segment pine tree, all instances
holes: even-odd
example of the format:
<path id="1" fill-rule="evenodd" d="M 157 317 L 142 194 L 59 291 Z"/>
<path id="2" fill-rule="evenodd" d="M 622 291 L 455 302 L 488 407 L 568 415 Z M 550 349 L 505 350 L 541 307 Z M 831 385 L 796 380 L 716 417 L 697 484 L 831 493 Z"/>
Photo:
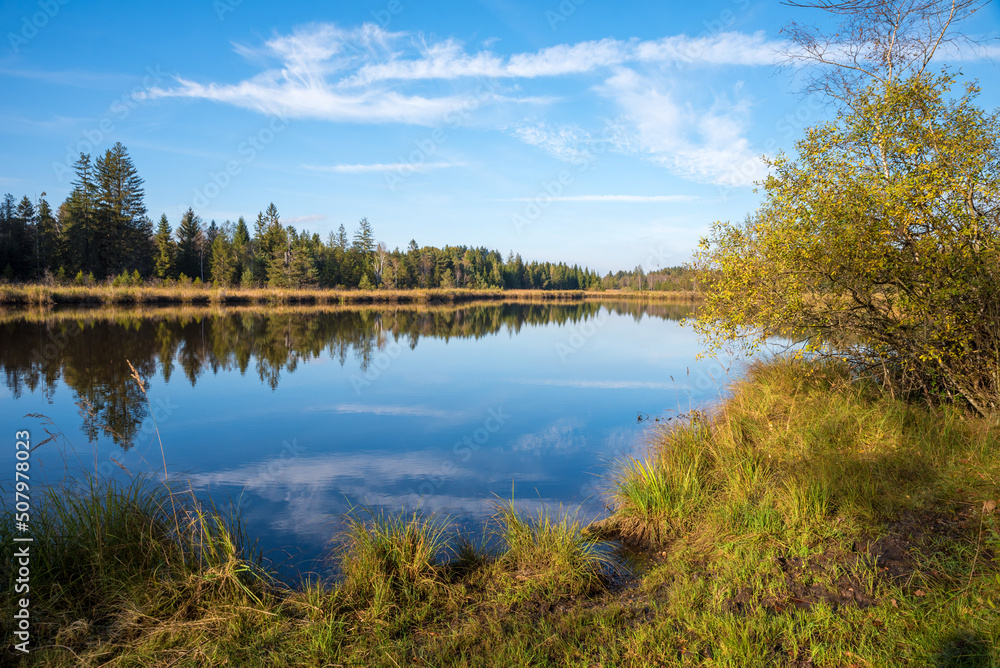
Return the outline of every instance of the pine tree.
<path id="1" fill-rule="evenodd" d="M 360 274 L 366 276 L 371 272 L 372 264 L 372 258 L 374 253 L 375 247 L 374 235 L 370 224 L 366 218 L 362 218 L 359 222 L 359 227 L 354 236 L 352 247 Z"/>
<path id="2" fill-rule="evenodd" d="M 203 233 L 201 227 L 201 219 L 193 213 L 193 209 L 189 208 L 183 216 L 176 232 L 178 240 L 177 246 L 176 269 L 179 274 L 184 274 L 189 278 L 202 277 L 201 256 L 202 251 L 200 247 L 203 241 Z"/>
<path id="3" fill-rule="evenodd" d="M 287 272 L 288 260 L 285 256 L 289 253 L 288 242 L 288 236 L 280 222 L 280 217 L 274 204 L 272 202 L 264 213 L 259 213 L 255 226 L 255 255 L 253 265 L 253 274 L 256 282 L 277 285 L 282 285 L 287 282 Z"/>
<path id="4" fill-rule="evenodd" d="M 432 282 L 432 287 L 454 287 L 454 274 L 451 260 L 446 252 L 441 252 L 438 256 L 435 265 Z M 447 274 L 450 285 L 443 285 Z"/>
<path id="5" fill-rule="evenodd" d="M 233 232 L 232 243 L 235 266 L 235 274 L 237 278 L 241 278 L 244 272 L 250 266 L 252 247 L 248 228 L 244 218 L 240 216 L 237 223 L 235 231 Z"/>
<path id="6" fill-rule="evenodd" d="M 32 275 L 39 276 L 40 272 L 35 236 L 36 212 L 34 204 L 27 196 L 23 196 L 15 211 L 15 221 L 13 227 L 12 247 L 14 251 L 13 257 L 14 261 L 13 266 L 15 277 L 24 280 L 29 279 Z"/>
<path id="7" fill-rule="evenodd" d="M 211 268 L 211 279 L 217 287 L 228 287 L 232 285 L 237 275 L 235 259 L 232 246 L 225 234 L 218 233 L 215 238 L 212 245 Z"/>
<path id="8" fill-rule="evenodd" d="M 37 213 L 36 234 L 38 258 L 42 271 L 52 270 L 56 260 L 57 246 L 60 235 L 59 221 L 54 216 L 51 208 L 45 197 L 46 193 L 42 192 L 38 204 Z"/>
<path id="9" fill-rule="evenodd" d="M 155 240 L 157 251 L 154 269 L 154 275 L 161 279 L 173 278 L 175 273 L 176 247 L 172 237 L 172 232 L 166 214 L 162 214 L 156 231 Z"/>
<path id="10" fill-rule="evenodd" d="M 236 245 L 245 246 L 251 242 L 247 225 L 243 216 L 240 216 L 235 230 L 233 236 L 233 244 Z"/>
<path id="11" fill-rule="evenodd" d="M 293 243 L 289 272 L 290 282 L 293 287 L 299 288 L 316 286 L 317 278 L 317 272 L 310 245 L 301 235 L 297 242 Z"/>
<path id="12" fill-rule="evenodd" d="M 60 217 L 63 227 L 62 247 L 60 251 L 62 262 L 72 273 L 82 272 L 86 274 L 92 272 L 98 266 L 95 213 L 96 205 L 96 188 L 93 169 L 89 155 L 81 153 L 79 158 L 74 165 L 76 179 L 73 183 L 73 189 L 61 208 Z"/>
<path id="13" fill-rule="evenodd" d="M 214 219 L 212 219 L 204 232 L 205 238 L 205 243 L 208 248 L 212 247 L 216 238 L 221 231 Z"/>
<path id="14" fill-rule="evenodd" d="M 13 268 L 10 263 L 14 258 L 15 250 L 13 247 L 13 228 L 15 224 L 15 207 L 13 194 L 6 194 L 0 207 L 0 268 L 5 268 L 10 265 L 10 271 L 4 273 L 9 275 L 4 278 L 13 279 Z"/>
<path id="15" fill-rule="evenodd" d="M 270 248 L 270 254 L 267 266 L 267 281 L 269 286 L 280 288 L 292 287 L 290 272 L 292 257 L 292 244 L 296 238 L 294 228 L 289 227 L 287 231 L 278 223 L 269 228 L 266 237 L 266 248 Z"/>
<path id="16" fill-rule="evenodd" d="M 268 227 L 280 226 L 280 218 L 275 204 L 271 202 L 265 212 L 265 216 L 267 221 Z"/>
<path id="17" fill-rule="evenodd" d="M 94 179 L 96 199 L 95 240 L 97 251 L 95 272 L 99 275 L 115 275 L 149 264 L 151 253 L 150 239 L 152 229 L 146 215 L 143 182 L 124 146 L 119 141 L 94 163 Z"/>

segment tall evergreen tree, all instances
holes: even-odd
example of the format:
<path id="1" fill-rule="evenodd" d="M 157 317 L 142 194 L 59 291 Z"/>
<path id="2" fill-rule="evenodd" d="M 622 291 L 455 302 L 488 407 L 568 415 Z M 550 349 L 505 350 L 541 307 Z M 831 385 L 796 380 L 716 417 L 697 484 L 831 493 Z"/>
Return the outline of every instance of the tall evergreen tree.
<path id="1" fill-rule="evenodd" d="M 266 237 L 266 247 L 270 249 L 270 255 L 267 267 L 267 282 L 271 287 L 286 288 L 293 287 L 291 278 L 292 246 L 296 238 L 295 230 L 290 225 L 287 230 L 277 223 L 269 227 Z"/>
<path id="2" fill-rule="evenodd" d="M 35 238 L 36 212 L 34 204 L 27 196 L 23 196 L 16 208 L 13 229 L 12 247 L 15 251 L 12 265 L 15 277 L 21 280 L 25 280 L 41 275 L 41 269 L 38 265 L 38 256 Z"/>
<path id="3" fill-rule="evenodd" d="M 13 227 L 15 223 L 15 207 L 13 194 L 6 194 L 0 207 L 0 273 L 0 277 L 10 280 L 14 278 L 14 270 L 11 262 L 15 260 L 15 250 L 13 246 Z"/>
<path id="4" fill-rule="evenodd" d="M 275 287 L 288 287 L 288 268 L 290 264 L 291 254 L 289 234 L 281 224 L 277 209 L 272 201 L 264 212 L 259 213 L 255 226 L 255 238 L 256 254 L 253 270 L 254 278 L 257 283 L 266 283 Z"/>
<path id="5" fill-rule="evenodd" d="M 248 228 L 244 217 L 240 215 L 235 229 L 233 233 L 232 242 L 235 266 L 235 275 L 237 280 L 242 278 L 243 274 L 250 266 L 253 251 Z"/>
<path id="6" fill-rule="evenodd" d="M 296 288 L 311 287 L 316 284 L 318 275 L 311 246 L 303 233 L 292 245 L 289 272 L 289 279 L 291 286 Z"/>
<path id="7" fill-rule="evenodd" d="M 208 248 L 212 247 L 216 238 L 221 230 L 213 218 L 204 231 L 205 239 L 205 243 Z"/>
<path id="8" fill-rule="evenodd" d="M 348 247 L 348 240 L 346 230 L 342 223 L 339 227 L 336 238 L 336 245 L 341 252 L 346 252 Z"/>
<path id="9" fill-rule="evenodd" d="M 48 270 L 53 270 L 56 261 L 57 247 L 60 235 L 60 229 L 59 222 L 55 217 L 49 204 L 45 198 L 46 193 L 43 192 L 39 199 L 37 210 L 36 234 L 38 262 L 43 271 Z"/>
<path id="10" fill-rule="evenodd" d="M 119 141 L 94 163 L 94 181 L 96 188 L 96 225 L 97 265 L 93 272 L 99 276 L 119 273 L 136 269 L 147 270 L 151 254 L 151 225 L 147 219 L 144 198 L 143 182 L 124 146 Z"/>
<path id="11" fill-rule="evenodd" d="M 371 255 L 375 249 L 375 241 L 372 227 L 366 217 L 360 219 L 358 229 L 355 233 L 353 241 L 354 248 L 360 253 L 366 262 L 370 261 Z"/>
<path id="12" fill-rule="evenodd" d="M 360 219 L 358 229 L 355 233 L 351 249 L 357 264 L 358 280 L 363 276 L 369 277 L 369 284 L 372 277 L 372 261 L 375 248 L 375 243 L 374 234 L 371 226 L 366 217 Z"/>
<path id="13" fill-rule="evenodd" d="M 219 233 L 215 238 L 212 245 L 211 266 L 211 279 L 217 287 L 228 287 L 234 284 L 236 276 L 236 263 L 232 245 L 225 234 Z"/>
<path id="14" fill-rule="evenodd" d="M 76 177 L 73 183 L 73 189 L 60 210 L 60 220 L 63 230 L 61 249 L 62 264 L 71 272 L 81 271 L 86 274 L 98 268 L 96 216 L 96 186 L 94 180 L 94 172 L 89 155 L 82 153 L 74 165 Z"/>
<path id="15" fill-rule="evenodd" d="M 172 238 L 172 232 L 166 214 L 162 214 L 157 229 L 155 237 L 156 251 L 156 256 L 154 270 L 154 275 L 161 279 L 173 278 L 175 273 L 176 253 L 176 246 Z"/>
<path id="16" fill-rule="evenodd" d="M 239 245 L 247 245 L 250 241 L 249 231 L 245 220 L 243 216 L 240 216 L 233 234 L 233 243 Z"/>
<path id="17" fill-rule="evenodd" d="M 182 217 L 176 233 L 178 240 L 176 266 L 178 273 L 182 273 L 189 278 L 200 277 L 203 281 L 202 270 L 202 254 L 203 232 L 201 228 L 201 220 L 190 207 Z"/>
<path id="18" fill-rule="evenodd" d="M 252 271 L 254 282 L 260 284 L 269 282 L 271 265 L 274 261 L 274 255 L 279 246 L 283 247 L 287 241 L 280 224 L 280 218 L 275 206 L 271 203 L 266 212 L 259 212 L 255 223 L 254 248 L 254 256 L 252 266 Z"/>

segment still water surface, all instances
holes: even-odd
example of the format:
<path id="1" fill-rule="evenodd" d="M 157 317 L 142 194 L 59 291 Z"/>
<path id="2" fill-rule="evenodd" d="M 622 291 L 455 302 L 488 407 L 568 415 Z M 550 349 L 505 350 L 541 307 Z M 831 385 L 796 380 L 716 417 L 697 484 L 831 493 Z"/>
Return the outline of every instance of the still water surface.
<path id="1" fill-rule="evenodd" d="M 512 500 L 530 512 L 544 506 L 576 513 L 585 521 L 606 514 L 604 493 L 616 460 L 643 452 L 645 434 L 661 419 L 711 402 L 726 379 L 718 362 L 694 360 L 700 345 L 690 329 L 678 325 L 690 308 L 679 305 L 591 302 L 568 304 L 505 304 L 416 307 L 229 309 L 190 308 L 135 311 L 58 311 L 45 315 L 0 315 L 0 363 L 5 377 L 0 390 L 0 420 L 8 432 L 29 427 L 36 443 L 45 438 L 39 413 L 47 416 L 64 435 L 33 453 L 33 473 L 53 483 L 82 467 L 104 478 L 163 471 L 157 426 L 171 479 L 185 477 L 198 493 L 221 504 L 238 503 L 249 532 L 287 575 L 323 568 L 318 561 L 346 510 L 360 504 L 390 511 L 415 508 L 444 514 L 469 531 L 481 533 L 497 499 Z M 12 439 L 0 478 L 9 489 L 14 464 Z M 129 360 L 146 384 L 148 401 L 131 378 Z"/>

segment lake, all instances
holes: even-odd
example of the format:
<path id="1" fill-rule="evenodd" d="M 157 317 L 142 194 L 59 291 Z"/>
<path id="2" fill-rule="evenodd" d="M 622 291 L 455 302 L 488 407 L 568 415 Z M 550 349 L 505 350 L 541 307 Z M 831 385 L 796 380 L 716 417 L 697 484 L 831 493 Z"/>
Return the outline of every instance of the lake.
<path id="1" fill-rule="evenodd" d="M 701 347 L 691 329 L 679 326 L 689 306 L 652 303 L 590 302 L 419 306 L 120 309 L 7 312 L 0 317 L 0 363 L 5 377 L 0 392 L 0 417 L 11 438 L 1 478 L 8 489 L 13 476 L 13 430 L 29 428 L 36 445 L 46 437 L 44 429 L 61 436 L 41 446 L 32 456 L 33 485 L 59 482 L 67 472 L 91 471 L 101 479 L 155 473 L 179 481 L 220 505 L 238 504 L 249 533 L 290 580 L 302 572 L 325 570 L 321 559 L 345 512 L 358 505 L 395 512 L 414 508 L 446 515 L 457 525 L 482 536 L 496 500 L 512 501 L 531 513 L 543 507 L 576 514 L 584 522 L 607 514 L 604 494 L 616 462 L 644 451 L 646 434 L 661 420 L 714 401 L 727 379 L 719 361 L 695 359 Z M 146 395 L 131 376 L 130 362 L 144 382 Z"/>

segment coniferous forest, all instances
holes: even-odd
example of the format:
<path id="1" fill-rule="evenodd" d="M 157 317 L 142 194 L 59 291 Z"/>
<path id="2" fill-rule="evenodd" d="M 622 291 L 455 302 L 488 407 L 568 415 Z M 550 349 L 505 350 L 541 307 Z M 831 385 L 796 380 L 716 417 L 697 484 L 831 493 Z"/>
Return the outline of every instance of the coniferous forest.
<path id="1" fill-rule="evenodd" d="M 164 213 L 154 225 L 145 205 L 144 181 L 124 146 L 119 142 L 94 160 L 82 153 L 74 166 L 75 177 L 69 197 L 54 211 L 43 192 L 37 201 L 6 194 L 0 206 L 0 270 L 4 281 L 89 285 L 108 280 L 127 284 L 189 282 L 225 287 L 406 289 L 431 288 L 594 290 L 602 289 L 691 290 L 693 272 L 677 267 L 648 272 L 641 267 L 602 276 L 589 268 L 552 262 L 524 261 L 519 254 L 468 246 L 420 246 L 412 239 L 404 250 L 390 250 L 376 239 L 372 224 L 363 217 L 351 234 L 342 224 L 324 240 L 319 234 L 284 224 L 273 202 L 250 223 L 241 215 L 237 221 L 205 222 L 190 208 L 173 224 Z"/>

